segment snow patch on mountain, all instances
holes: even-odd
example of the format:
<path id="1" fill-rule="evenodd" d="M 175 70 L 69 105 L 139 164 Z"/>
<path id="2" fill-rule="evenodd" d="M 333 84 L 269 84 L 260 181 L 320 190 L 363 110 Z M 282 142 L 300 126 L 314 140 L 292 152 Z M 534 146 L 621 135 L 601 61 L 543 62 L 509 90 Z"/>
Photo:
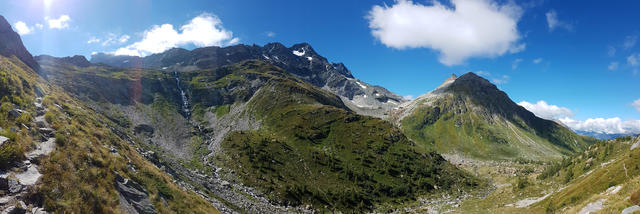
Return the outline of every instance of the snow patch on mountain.
<path id="1" fill-rule="evenodd" d="M 293 50 L 292 53 L 297 56 L 303 56 L 305 55 L 305 51 L 303 48 L 301 52 L 297 50 Z"/>

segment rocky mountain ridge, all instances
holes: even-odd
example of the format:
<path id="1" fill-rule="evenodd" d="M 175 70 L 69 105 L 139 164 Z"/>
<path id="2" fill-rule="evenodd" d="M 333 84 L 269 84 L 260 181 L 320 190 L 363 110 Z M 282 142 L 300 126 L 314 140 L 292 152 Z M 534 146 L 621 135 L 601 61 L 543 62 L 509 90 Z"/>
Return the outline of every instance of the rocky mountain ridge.
<path id="1" fill-rule="evenodd" d="M 198 48 L 191 51 L 179 48 L 174 48 L 161 53 L 144 57 L 132 56 L 118 56 L 102 53 L 94 54 L 91 59 L 91 63 L 102 63 L 116 67 L 131 68 L 142 68 L 162 70 L 189 71 L 200 69 L 212 69 L 250 59 L 262 60 L 282 68 L 286 71 L 305 81 L 338 95 L 353 110 L 360 113 L 380 117 L 386 117 L 385 113 L 407 100 L 381 87 L 368 84 L 355 78 L 347 68 L 341 63 L 331 63 L 324 57 L 320 55 L 307 43 L 296 44 L 288 48 L 279 43 L 269 43 L 264 46 L 252 45 L 237 45 L 225 47 L 210 47 Z"/>
<path id="2" fill-rule="evenodd" d="M 4 17 L 0 15 L 0 42 L 0 55 L 7 57 L 15 56 L 25 63 L 28 66 L 37 72 L 40 69 L 38 64 L 24 46 L 20 37 L 16 32 L 14 32 L 11 26 Z"/>

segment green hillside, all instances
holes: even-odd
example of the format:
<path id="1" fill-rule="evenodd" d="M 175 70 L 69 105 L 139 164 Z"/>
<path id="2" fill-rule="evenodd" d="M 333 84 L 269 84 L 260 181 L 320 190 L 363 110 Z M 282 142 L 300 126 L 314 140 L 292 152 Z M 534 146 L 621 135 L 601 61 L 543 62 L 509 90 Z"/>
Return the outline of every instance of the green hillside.
<path id="1" fill-rule="evenodd" d="M 137 183 L 141 184 L 156 212 L 165 213 L 185 212 L 206 213 L 214 213 L 218 212 L 211 204 L 191 191 L 186 191 L 175 185 L 170 177 L 143 158 L 128 142 L 127 137 L 109 128 L 117 125 L 92 111 L 84 104 L 71 97 L 63 90 L 57 86 L 46 82 L 36 73 L 16 58 L 0 57 L 0 67 L 2 107 L 0 111 L 0 125 L 3 136 L 7 136 L 11 139 L 0 146 L 0 166 L 8 173 L 22 175 L 21 165 L 26 155 L 37 149 L 40 139 L 46 137 L 35 128 L 44 128 L 42 124 L 49 124 L 55 133 L 55 148 L 52 153 L 31 163 L 42 175 L 37 183 L 24 195 L 8 195 L 25 201 L 29 206 L 22 208 L 43 207 L 47 212 L 96 213 L 121 213 L 121 198 L 116 187 L 116 173 Z M 35 105 L 37 97 L 42 99 L 42 104 L 47 113 L 43 115 L 47 123 L 37 122 L 36 116 L 37 109 Z M 15 108 L 21 109 L 24 113 L 18 118 L 11 117 L 7 112 Z"/>
<path id="2" fill-rule="evenodd" d="M 539 118 L 511 101 L 508 96 L 486 80 L 473 74 L 469 73 L 458 78 L 452 83 L 423 99 L 418 99 L 411 104 L 415 107 L 400 122 L 402 129 L 407 136 L 426 148 L 432 148 L 441 153 L 462 155 L 468 157 L 489 160 L 558 160 L 565 156 L 582 150 L 596 140 L 580 136 L 555 122 Z"/>
<path id="3" fill-rule="evenodd" d="M 310 204 L 317 208 L 332 210 L 357 211 L 361 212 L 381 203 L 394 203 L 408 201 L 427 194 L 454 189 L 467 191 L 482 186 L 482 182 L 459 170 L 445 161 L 440 155 L 423 150 L 416 146 L 388 122 L 375 118 L 357 115 L 342 108 L 342 104 L 335 96 L 295 79 L 287 78 L 288 75 L 273 75 L 249 102 L 249 108 L 263 120 L 263 127 L 255 131 L 234 132 L 223 141 L 224 154 L 216 159 L 234 171 L 234 175 L 246 184 L 257 187 L 270 195 L 274 199 L 291 205 Z M 241 77 L 252 73 L 243 71 L 232 74 Z M 250 62 L 247 66 L 266 66 L 260 62 Z"/>

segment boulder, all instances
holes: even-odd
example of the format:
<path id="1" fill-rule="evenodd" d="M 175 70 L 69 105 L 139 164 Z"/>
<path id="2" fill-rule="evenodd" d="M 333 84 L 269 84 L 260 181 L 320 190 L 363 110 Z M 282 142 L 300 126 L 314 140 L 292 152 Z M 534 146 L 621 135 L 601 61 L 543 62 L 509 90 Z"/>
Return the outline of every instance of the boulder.
<path id="1" fill-rule="evenodd" d="M 17 180 L 13 179 L 8 179 L 8 189 L 11 194 L 13 194 L 17 193 L 21 191 L 23 187 Z"/>
<path id="2" fill-rule="evenodd" d="M 24 112 L 23 110 L 19 109 L 13 109 L 8 112 L 11 117 L 17 118 L 21 116 Z"/>
<path id="3" fill-rule="evenodd" d="M 2 176 L 0 176 L 0 190 L 5 191 L 9 189 L 8 183 L 8 179 L 6 177 Z"/>
<path id="4" fill-rule="evenodd" d="M 155 208 L 148 197 L 147 193 L 142 186 L 133 181 L 123 178 L 120 174 L 116 173 L 115 182 L 116 188 L 120 194 L 120 198 L 125 200 L 128 204 L 123 204 L 124 201 L 119 202 L 126 207 L 133 207 L 137 213 L 145 214 L 156 213 Z M 128 212 L 131 213 L 130 209 Z"/>
<path id="5" fill-rule="evenodd" d="M 1 212 L 1 214 L 22 214 L 26 213 L 26 210 L 24 208 L 15 206 L 11 206 Z"/>
<path id="6" fill-rule="evenodd" d="M 12 197 L 10 196 L 3 196 L 5 197 L 1 197 L 0 200 L 0 207 L 1 205 L 5 205 L 7 204 L 11 201 Z"/>
<path id="7" fill-rule="evenodd" d="M 0 135 L 0 147 L 2 145 L 10 139 L 6 137 Z"/>
<path id="8" fill-rule="evenodd" d="M 50 128 L 39 128 L 38 131 L 43 135 L 47 137 L 54 137 L 55 133 L 55 130 L 54 130 Z"/>

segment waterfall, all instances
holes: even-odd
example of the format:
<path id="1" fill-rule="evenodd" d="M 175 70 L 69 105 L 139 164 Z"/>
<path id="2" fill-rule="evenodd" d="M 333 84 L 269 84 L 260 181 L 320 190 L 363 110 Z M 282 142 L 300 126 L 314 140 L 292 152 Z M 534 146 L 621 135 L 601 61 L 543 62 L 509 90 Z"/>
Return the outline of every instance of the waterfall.
<path id="1" fill-rule="evenodd" d="M 182 88 L 181 86 L 179 77 L 177 72 L 174 71 L 174 75 L 177 83 L 177 87 L 180 92 L 181 97 L 182 101 L 182 109 L 185 114 L 185 115 L 188 119 L 190 115 L 189 105 L 188 100 L 186 94 Z"/>

